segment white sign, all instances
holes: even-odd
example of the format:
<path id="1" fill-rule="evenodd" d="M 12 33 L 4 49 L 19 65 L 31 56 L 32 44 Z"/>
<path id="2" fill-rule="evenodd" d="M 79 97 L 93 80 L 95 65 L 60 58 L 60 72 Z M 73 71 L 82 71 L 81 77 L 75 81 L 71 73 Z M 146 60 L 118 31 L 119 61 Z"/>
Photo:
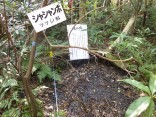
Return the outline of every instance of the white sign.
<path id="1" fill-rule="evenodd" d="M 62 6 L 59 2 L 57 2 L 37 10 L 27 14 L 36 32 L 39 32 L 48 28 L 62 22 L 66 20 L 66 19 Z"/>
<path id="2" fill-rule="evenodd" d="M 77 26 L 76 24 L 74 28 L 74 25 L 67 25 L 67 29 L 68 33 L 69 41 L 70 46 L 74 46 L 81 47 L 88 49 L 88 38 L 87 29 L 87 25 L 83 24 L 85 25 L 81 24 L 77 24 Z M 86 59 L 89 59 L 89 55 L 88 52 L 82 49 L 76 48 L 69 48 L 70 58 L 70 60 Z"/>

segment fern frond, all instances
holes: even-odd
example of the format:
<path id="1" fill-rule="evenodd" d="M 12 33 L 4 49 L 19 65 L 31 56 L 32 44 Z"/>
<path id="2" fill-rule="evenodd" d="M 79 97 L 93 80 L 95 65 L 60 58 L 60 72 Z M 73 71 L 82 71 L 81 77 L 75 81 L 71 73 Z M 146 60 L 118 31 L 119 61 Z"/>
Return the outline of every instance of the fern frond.
<path id="1" fill-rule="evenodd" d="M 42 82 L 44 78 L 49 77 L 47 78 L 52 78 L 56 80 L 60 80 L 59 81 L 61 80 L 60 76 L 57 71 L 52 71 L 50 67 L 47 65 L 41 65 L 38 72 L 37 71 L 37 75 L 39 79 L 40 83 Z"/>

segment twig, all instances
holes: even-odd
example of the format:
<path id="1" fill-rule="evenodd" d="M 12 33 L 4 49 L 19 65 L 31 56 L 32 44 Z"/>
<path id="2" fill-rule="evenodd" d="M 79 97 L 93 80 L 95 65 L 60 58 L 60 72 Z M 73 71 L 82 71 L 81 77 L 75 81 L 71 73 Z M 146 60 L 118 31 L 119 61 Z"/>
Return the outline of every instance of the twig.
<path id="1" fill-rule="evenodd" d="M 16 48 L 12 40 L 11 34 L 9 33 L 9 31 L 8 31 L 8 23 L 7 22 L 6 10 L 5 10 L 5 0 L 3 0 L 3 4 L 4 4 L 4 17 L 5 17 L 5 23 L 2 23 L 2 26 L 4 28 L 7 35 L 7 38 L 8 38 L 8 43 L 10 47 L 10 41 L 14 51 L 14 55 L 15 55 L 15 66 L 17 66 L 17 51 L 16 51 Z M 0 22 L 3 22 L 3 21 L 0 21 Z M 9 51 L 10 51 L 10 48 L 9 48 Z M 1 17 L 0 20 L 1 20 Z M 5 24 L 3 25 L 3 24 Z M 10 54 L 9 55 L 10 56 Z M 5 26 L 4 26 L 5 25 Z M 10 53 L 10 52 L 9 52 Z"/>
<path id="2" fill-rule="evenodd" d="M 72 31 L 79 22 L 89 14 L 96 10 L 103 8 L 104 8 L 104 6 L 100 6 L 102 7 L 99 7 L 88 12 L 75 23 L 71 30 L 69 34 L 69 38 L 70 36 Z"/>
<path id="3" fill-rule="evenodd" d="M 47 37 L 45 33 L 45 32 L 42 33 L 44 34 L 46 41 L 47 39 L 48 44 L 53 48 L 75 48 L 82 49 L 87 51 L 91 54 L 103 59 L 106 60 L 113 62 L 119 62 L 123 61 L 124 62 L 129 61 L 133 59 L 133 57 L 131 57 L 127 59 L 123 60 L 113 60 L 106 57 L 101 56 L 101 55 L 94 52 L 86 48 L 76 46 L 72 46 L 68 45 L 67 46 L 63 45 L 52 45 L 48 38 Z"/>
<path id="4" fill-rule="evenodd" d="M 127 69 L 124 64 L 123 62 L 124 61 L 120 61 L 123 67 L 123 70 L 127 72 L 128 74 L 128 75 L 132 77 L 131 73 L 135 74 L 134 73 L 134 72 L 127 70 Z M 119 54 L 118 55 L 119 59 L 121 60 L 121 58 Z"/>
<path id="5" fill-rule="evenodd" d="M 95 9 L 91 10 L 88 12 L 82 17 L 77 21 L 76 22 L 72 28 L 69 34 L 69 38 L 70 36 L 72 31 L 79 22 L 89 14 L 93 12 L 94 11 L 104 8 L 105 8 L 105 4 L 104 6 L 98 7 Z M 116 10 L 121 9 L 119 8 L 123 6 L 124 5 L 120 5 Z M 110 17 L 107 19 L 108 20 Z"/>
<path id="6" fill-rule="evenodd" d="M 6 12 L 6 8 L 4 0 L 3 1 L 3 9 L 5 20 L 5 24 L 4 22 L 6 29 L 5 31 L 8 30 L 7 27 L 7 19 Z M 10 50 L 10 42 L 8 37 L 8 57 L 10 58 L 11 55 Z"/>

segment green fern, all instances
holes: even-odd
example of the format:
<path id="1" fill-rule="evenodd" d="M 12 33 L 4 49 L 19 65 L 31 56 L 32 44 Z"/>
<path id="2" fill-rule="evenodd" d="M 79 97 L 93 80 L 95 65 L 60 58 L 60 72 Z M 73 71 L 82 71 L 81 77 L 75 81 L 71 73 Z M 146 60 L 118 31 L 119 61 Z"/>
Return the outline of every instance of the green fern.
<path id="1" fill-rule="evenodd" d="M 47 77 L 48 78 L 52 78 L 56 80 L 60 80 L 59 81 L 61 80 L 60 76 L 57 71 L 52 71 L 50 67 L 47 65 L 41 65 L 35 64 L 37 65 L 36 68 L 40 69 L 37 71 L 37 75 L 39 79 L 40 83 L 44 80 L 42 79 L 45 79 Z"/>
<path id="2" fill-rule="evenodd" d="M 156 6 L 153 6 L 148 9 L 149 13 L 149 16 L 147 20 L 148 22 L 148 26 L 154 28 L 155 30 L 156 23 L 156 19 L 155 21 L 156 17 Z"/>
<path id="3" fill-rule="evenodd" d="M 12 108 L 6 111 L 2 114 L 2 117 L 19 117 L 21 113 L 20 112 L 19 108 Z"/>

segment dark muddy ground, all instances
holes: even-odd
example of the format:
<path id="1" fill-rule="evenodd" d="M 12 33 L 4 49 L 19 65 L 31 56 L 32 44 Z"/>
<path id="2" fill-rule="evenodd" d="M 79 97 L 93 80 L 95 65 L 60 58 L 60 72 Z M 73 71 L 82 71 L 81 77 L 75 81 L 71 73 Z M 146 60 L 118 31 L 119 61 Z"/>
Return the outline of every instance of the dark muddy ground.
<path id="1" fill-rule="evenodd" d="M 126 109 L 132 101 L 136 98 L 136 94 L 133 89 L 129 86 L 125 84 L 118 82 L 117 80 L 121 79 L 128 74 L 125 73 L 125 72 L 118 68 L 107 62 L 102 62 L 98 63 L 94 61 L 95 62 L 89 62 L 77 63 L 73 67 L 73 68 L 70 66 L 63 69 L 61 73 L 62 81 L 58 83 L 57 84 L 58 101 L 59 111 L 63 110 L 63 111 L 67 114 L 63 116 L 70 117 L 123 117 L 126 110 Z M 54 90 L 53 81 L 47 80 L 44 81 L 45 88 L 41 90 L 38 96 L 42 101 L 43 101 L 45 117 L 49 117 L 54 115 L 52 113 L 56 110 L 55 101 Z"/>

